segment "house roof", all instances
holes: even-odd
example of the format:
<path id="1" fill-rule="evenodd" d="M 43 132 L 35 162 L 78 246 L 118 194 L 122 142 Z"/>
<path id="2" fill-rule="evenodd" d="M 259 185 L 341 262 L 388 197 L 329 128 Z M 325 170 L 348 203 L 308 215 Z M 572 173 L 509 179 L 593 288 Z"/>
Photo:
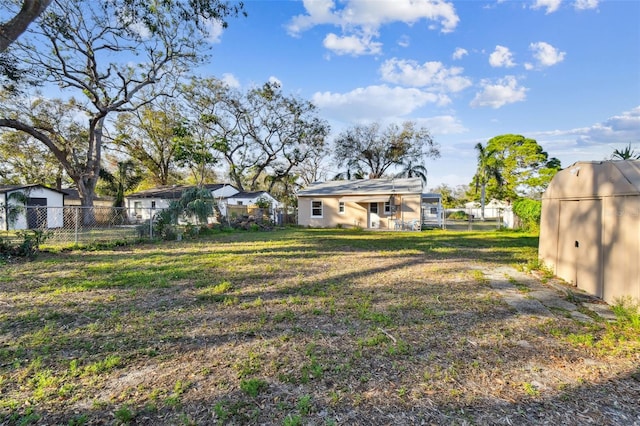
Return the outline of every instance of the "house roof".
<path id="1" fill-rule="evenodd" d="M 267 195 L 271 196 L 273 198 L 268 192 L 264 191 L 256 191 L 250 192 L 242 191 L 228 197 L 226 198 L 244 198 L 249 199 L 259 197 L 266 194 Z"/>
<path id="2" fill-rule="evenodd" d="M 75 188 L 64 188 L 60 191 L 65 194 L 65 198 L 68 200 L 80 200 L 79 193 L 77 189 Z M 104 196 L 100 196 L 94 195 L 93 199 L 96 200 L 113 200 L 113 197 Z"/>
<path id="3" fill-rule="evenodd" d="M 62 191 L 39 184 L 29 184 L 27 185 L 0 185 L 0 193 L 4 193 L 11 192 L 19 190 L 35 188 L 38 187 L 46 189 L 66 195 L 63 191 Z"/>
<path id="4" fill-rule="evenodd" d="M 298 191 L 298 196 L 335 196 L 358 195 L 378 195 L 401 194 L 422 194 L 422 180 L 419 178 L 406 178 L 402 179 L 384 178 L 382 179 L 349 180 L 343 180 L 314 183 L 302 190 Z"/>
<path id="5" fill-rule="evenodd" d="M 640 195 L 640 160 L 612 160 L 609 161 L 577 162 L 567 168 L 560 171 L 555 175 L 544 194 L 542 199 L 553 199 L 583 197 L 594 197 L 624 195 Z"/>
<path id="6" fill-rule="evenodd" d="M 162 186 L 134 193 L 127 195 L 127 198 L 150 198 L 173 199 L 180 199 L 184 191 L 195 187 L 195 185 L 173 185 L 171 186 Z M 204 184 L 203 187 L 211 191 L 214 191 L 229 185 L 230 184 Z"/>

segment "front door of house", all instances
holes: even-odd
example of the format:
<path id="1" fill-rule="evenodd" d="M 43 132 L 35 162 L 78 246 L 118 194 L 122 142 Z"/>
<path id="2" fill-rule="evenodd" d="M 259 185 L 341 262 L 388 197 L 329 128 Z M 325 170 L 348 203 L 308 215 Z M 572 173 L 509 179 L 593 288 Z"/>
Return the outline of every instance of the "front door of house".
<path id="1" fill-rule="evenodd" d="M 379 228 L 380 226 L 380 218 L 378 214 L 378 203 L 374 203 L 372 202 L 369 206 L 369 228 Z"/>

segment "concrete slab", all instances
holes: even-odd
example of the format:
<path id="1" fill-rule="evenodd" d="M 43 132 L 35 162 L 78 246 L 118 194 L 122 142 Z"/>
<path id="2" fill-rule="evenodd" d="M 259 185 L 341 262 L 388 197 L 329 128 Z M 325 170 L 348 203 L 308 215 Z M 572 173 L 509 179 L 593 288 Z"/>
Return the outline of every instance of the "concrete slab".
<path id="1" fill-rule="evenodd" d="M 552 308 L 563 309 L 569 311 L 577 311 L 577 306 L 574 304 L 562 298 L 561 294 L 556 291 L 552 290 L 539 290 L 537 291 L 532 291 L 528 295 L 538 300 L 547 307 Z"/>
<path id="2" fill-rule="evenodd" d="M 592 323 L 594 322 L 592 318 L 587 315 L 582 313 L 578 311 L 574 311 L 570 313 L 570 314 L 572 318 L 579 321 L 588 323 Z"/>
<path id="3" fill-rule="evenodd" d="M 617 318 L 612 310 L 610 305 L 602 303 L 584 303 L 583 301 L 582 305 L 588 309 L 594 312 L 604 319 L 608 321 L 616 321 Z"/>

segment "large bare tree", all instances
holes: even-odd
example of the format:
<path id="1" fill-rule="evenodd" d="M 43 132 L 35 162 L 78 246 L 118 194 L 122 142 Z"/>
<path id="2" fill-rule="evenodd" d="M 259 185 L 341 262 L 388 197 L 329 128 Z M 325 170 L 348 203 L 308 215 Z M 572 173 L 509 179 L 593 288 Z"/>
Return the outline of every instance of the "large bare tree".
<path id="1" fill-rule="evenodd" d="M 340 133 L 335 141 L 335 158 L 339 166 L 360 169 L 369 173 L 369 178 L 382 178 L 390 168 L 411 162 L 421 164 L 425 157 L 436 158 L 440 156 L 438 144 L 433 140 L 428 130 L 424 128 L 417 128 L 416 123 L 411 121 L 406 121 L 400 126 L 394 123 L 383 128 L 376 122 L 366 125 L 356 125 L 349 128 Z"/>
<path id="2" fill-rule="evenodd" d="M 82 112 L 86 125 L 86 133 L 81 156 L 67 142 L 61 143 L 61 136 L 52 131 L 54 124 L 33 119 L 33 115 L 2 109 L 0 117 L 0 127 L 26 132 L 46 146 L 64 166 L 67 173 L 77 186 L 82 206 L 92 206 L 95 189 L 99 176 L 106 120 L 117 113 L 133 111 L 155 100 L 139 96 L 142 90 L 150 86 L 173 87 L 172 82 L 202 60 L 207 37 L 205 19 L 214 20 L 224 26 L 226 17 L 242 11 L 242 4 L 232 6 L 220 0 L 166 0 L 158 3 L 139 0 L 108 0 L 101 2 L 89 2 L 81 0 L 53 0 L 47 9 L 12 47 L 12 53 L 19 56 L 28 69 L 39 73 L 48 90 L 55 86 L 60 90 L 60 96 L 67 99 Z M 157 90 L 155 96 L 165 96 L 170 92 Z"/>
<path id="3" fill-rule="evenodd" d="M 195 80 L 184 89 L 191 113 L 191 120 L 198 123 L 198 127 L 206 132 L 199 137 L 209 139 L 213 150 L 219 154 L 228 167 L 230 179 L 239 189 L 257 190 L 268 175 L 268 185 L 273 186 L 279 180 L 286 180 L 293 174 L 296 167 L 324 146 L 329 129 L 328 123 L 318 117 L 316 108 L 312 103 L 284 93 L 277 83 L 268 83 L 251 89 L 245 93 L 232 89 L 216 79 Z"/>

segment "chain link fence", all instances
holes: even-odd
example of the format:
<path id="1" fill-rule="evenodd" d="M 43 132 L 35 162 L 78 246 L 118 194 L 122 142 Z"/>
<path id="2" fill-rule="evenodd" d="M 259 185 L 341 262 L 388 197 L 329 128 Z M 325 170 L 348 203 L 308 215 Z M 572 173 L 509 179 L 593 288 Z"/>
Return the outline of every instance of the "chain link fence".
<path id="1" fill-rule="evenodd" d="M 11 240 L 19 238 L 18 231 L 37 230 L 47 232 L 47 242 L 72 243 L 79 244 L 148 238 L 154 238 L 153 221 L 148 218 L 154 218 L 162 209 L 139 209 L 134 212 L 130 209 L 110 207 L 84 207 L 76 206 L 54 207 L 40 207 L 28 206 L 0 214 L 0 218 L 4 223 L 1 227 L 0 236 Z"/>

